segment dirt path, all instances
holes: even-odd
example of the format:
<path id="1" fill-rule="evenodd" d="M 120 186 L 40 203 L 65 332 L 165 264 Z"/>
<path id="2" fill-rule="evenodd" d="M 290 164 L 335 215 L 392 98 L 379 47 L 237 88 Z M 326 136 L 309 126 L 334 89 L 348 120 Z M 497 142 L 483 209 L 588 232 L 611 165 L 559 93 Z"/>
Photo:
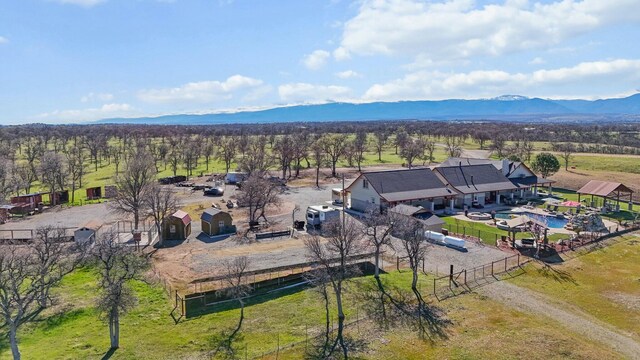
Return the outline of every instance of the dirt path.
<path id="1" fill-rule="evenodd" d="M 614 330 L 609 326 L 592 317 L 588 314 L 567 304 L 552 300 L 545 296 L 503 281 L 498 281 L 480 288 L 478 292 L 495 300 L 519 310 L 523 310 L 548 317 L 558 322 L 567 328 L 592 340 L 597 341 L 609 346 L 629 359 L 640 359 L 640 343 Z"/>

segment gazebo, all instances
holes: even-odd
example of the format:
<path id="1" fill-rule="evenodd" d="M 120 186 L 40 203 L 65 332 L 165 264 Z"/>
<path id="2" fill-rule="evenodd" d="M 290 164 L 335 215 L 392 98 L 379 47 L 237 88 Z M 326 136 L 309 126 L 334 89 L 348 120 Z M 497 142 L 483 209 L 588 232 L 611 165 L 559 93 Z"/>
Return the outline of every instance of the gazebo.
<path id="1" fill-rule="evenodd" d="M 608 200 L 616 201 L 616 211 L 620 211 L 620 200 L 622 199 L 626 201 L 628 198 L 628 209 L 632 211 L 633 203 L 633 190 L 621 183 L 595 180 L 591 180 L 585 185 L 577 191 L 578 195 L 578 200 L 579 202 L 582 195 L 591 195 L 591 207 L 595 207 L 596 203 L 595 202 L 594 197 L 599 197 L 603 199 L 602 208 L 606 207 Z"/>

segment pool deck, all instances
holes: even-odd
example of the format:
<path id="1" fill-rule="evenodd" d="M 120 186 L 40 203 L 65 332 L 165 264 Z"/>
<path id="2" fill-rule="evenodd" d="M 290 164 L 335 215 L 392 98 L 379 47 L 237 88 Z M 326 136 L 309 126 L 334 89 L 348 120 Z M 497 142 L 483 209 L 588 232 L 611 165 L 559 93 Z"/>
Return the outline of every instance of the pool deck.
<path id="1" fill-rule="evenodd" d="M 508 207 L 502 206 L 495 206 L 493 207 L 489 207 L 482 209 L 473 209 L 474 212 L 480 212 L 491 213 L 491 211 L 501 212 L 510 211 L 515 213 L 522 212 L 528 212 L 540 215 L 550 215 L 541 208 Z M 452 215 L 452 217 L 460 220 L 484 224 L 495 227 L 494 220 L 474 220 L 467 217 L 462 213 L 457 213 L 456 215 Z M 564 228 L 549 228 L 548 234 L 562 234 L 575 235 L 575 232 Z M 616 227 L 617 224 L 609 220 L 603 218 L 603 223 L 607 228 Z"/>

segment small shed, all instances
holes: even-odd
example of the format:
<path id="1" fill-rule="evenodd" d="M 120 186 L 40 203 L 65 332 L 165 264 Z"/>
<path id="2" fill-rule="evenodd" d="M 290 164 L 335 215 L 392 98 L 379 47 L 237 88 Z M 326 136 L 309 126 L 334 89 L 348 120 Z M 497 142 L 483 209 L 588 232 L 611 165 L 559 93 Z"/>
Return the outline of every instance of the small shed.
<path id="1" fill-rule="evenodd" d="M 97 233 L 104 224 L 100 221 L 94 219 L 74 231 L 74 240 L 79 243 L 85 243 L 89 241 L 95 241 Z"/>
<path id="2" fill-rule="evenodd" d="M 86 189 L 86 196 L 88 200 L 94 200 L 102 198 L 102 188 L 100 187 L 92 187 Z"/>
<path id="3" fill-rule="evenodd" d="M 230 214 L 219 209 L 211 208 L 204 211 L 201 217 L 201 228 L 204 233 L 210 236 L 232 233 L 236 231 L 236 227 L 232 224 L 233 220 Z"/>
<path id="4" fill-rule="evenodd" d="M 163 222 L 163 240 L 186 240 L 191 233 L 191 223 L 192 221 L 188 213 L 178 210 L 173 214 L 165 219 Z"/>

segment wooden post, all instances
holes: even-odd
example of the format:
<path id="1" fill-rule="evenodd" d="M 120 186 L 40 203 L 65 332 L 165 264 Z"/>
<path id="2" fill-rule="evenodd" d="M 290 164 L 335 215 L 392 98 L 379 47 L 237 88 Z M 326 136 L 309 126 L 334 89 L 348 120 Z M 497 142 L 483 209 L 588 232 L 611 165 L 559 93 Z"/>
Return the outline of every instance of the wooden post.
<path id="1" fill-rule="evenodd" d="M 505 272 L 507 272 L 507 259 L 508 259 L 506 256 L 504 260 L 505 264 Z"/>
<path id="2" fill-rule="evenodd" d="M 466 286 L 467 284 L 467 271 L 465 268 L 464 273 L 464 282 Z"/>
<path id="3" fill-rule="evenodd" d="M 451 289 L 451 284 L 453 281 L 453 275 L 454 267 L 452 263 L 450 266 L 449 282 L 449 286 Z"/>
<path id="4" fill-rule="evenodd" d="M 492 262 L 491 265 L 491 274 L 493 277 L 494 273 L 494 262 Z"/>
<path id="5" fill-rule="evenodd" d="M 520 255 L 518 252 L 517 257 L 517 262 L 519 268 L 520 266 Z"/>
<path id="6" fill-rule="evenodd" d="M 278 332 L 277 339 L 277 344 L 276 359 L 277 360 L 279 356 L 279 334 Z"/>
<path id="7" fill-rule="evenodd" d="M 436 280 L 434 277 L 433 282 L 433 288 L 434 296 L 438 296 L 436 294 Z"/>
<path id="8" fill-rule="evenodd" d="M 400 257 L 396 256 L 397 260 L 397 271 L 400 271 L 399 264 L 400 266 L 399 258 Z"/>

